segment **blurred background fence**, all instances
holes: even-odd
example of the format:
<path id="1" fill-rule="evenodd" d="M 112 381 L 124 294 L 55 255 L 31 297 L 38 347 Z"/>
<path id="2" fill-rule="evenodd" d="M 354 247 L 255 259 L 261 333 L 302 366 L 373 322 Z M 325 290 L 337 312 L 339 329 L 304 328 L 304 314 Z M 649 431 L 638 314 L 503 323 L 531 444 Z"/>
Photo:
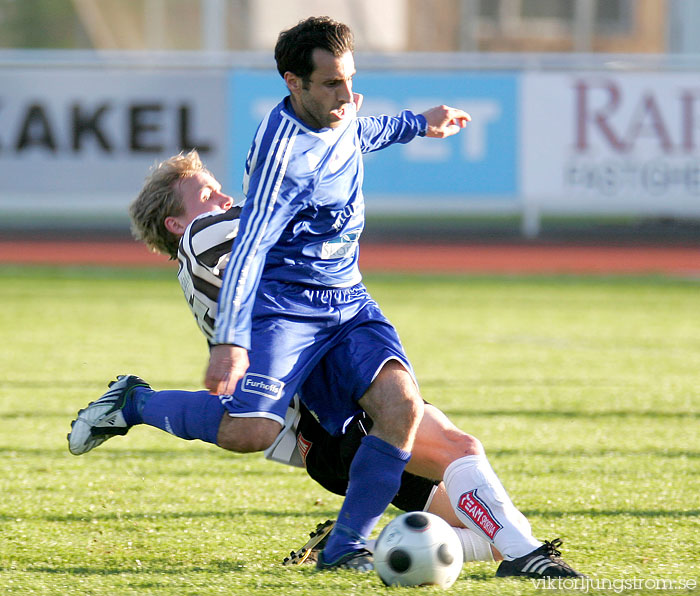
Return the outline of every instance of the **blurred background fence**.
<path id="1" fill-rule="evenodd" d="M 327 14 L 351 25 L 357 38 L 355 91 L 365 94 L 364 114 L 394 113 L 406 107 L 418 112 L 440 102 L 468 110 L 474 119 L 465 132 L 442 143 L 427 138 L 366 157 L 366 190 L 372 233 L 384 236 L 426 233 L 459 239 L 465 236 L 539 238 L 555 235 L 566 238 L 600 237 L 700 242 L 700 37 L 694 34 L 700 24 L 700 3 L 668 0 L 385 0 L 380 3 L 366 0 L 189 0 L 0 0 L 0 234 L 28 231 L 127 233 L 126 209 L 151 165 L 178 151 L 196 147 L 230 194 L 238 197 L 245 154 L 261 116 L 286 93 L 273 64 L 272 48 L 279 31 L 312 14 Z"/>

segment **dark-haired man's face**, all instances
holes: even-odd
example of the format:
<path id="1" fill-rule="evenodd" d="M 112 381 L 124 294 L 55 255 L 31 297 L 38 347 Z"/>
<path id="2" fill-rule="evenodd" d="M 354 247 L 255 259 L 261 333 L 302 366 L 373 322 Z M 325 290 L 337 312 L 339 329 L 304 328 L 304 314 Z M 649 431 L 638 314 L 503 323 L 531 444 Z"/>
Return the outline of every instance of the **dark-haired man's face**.
<path id="1" fill-rule="evenodd" d="M 337 127 L 342 120 L 354 112 L 348 104 L 353 103 L 352 81 L 355 71 L 353 54 L 349 51 L 338 57 L 325 50 L 315 48 L 312 57 L 315 68 L 308 79 L 304 80 L 291 73 L 286 73 L 285 78 L 292 95 L 292 104 L 297 116 L 313 129 L 332 128 Z"/>

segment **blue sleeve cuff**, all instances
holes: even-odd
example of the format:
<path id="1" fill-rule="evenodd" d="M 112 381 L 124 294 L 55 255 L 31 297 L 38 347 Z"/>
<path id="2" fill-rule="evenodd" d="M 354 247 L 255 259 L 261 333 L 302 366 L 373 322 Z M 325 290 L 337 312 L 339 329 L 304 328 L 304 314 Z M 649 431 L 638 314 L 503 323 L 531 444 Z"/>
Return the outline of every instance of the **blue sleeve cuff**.
<path id="1" fill-rule="evenodd" d="M 416 117 L 419 125 L 419 129 L 418 136 L 422 137 L 426 136 L 427 132 L 428 126 L 427 120 L 423 114 L 417 114 Z"/>

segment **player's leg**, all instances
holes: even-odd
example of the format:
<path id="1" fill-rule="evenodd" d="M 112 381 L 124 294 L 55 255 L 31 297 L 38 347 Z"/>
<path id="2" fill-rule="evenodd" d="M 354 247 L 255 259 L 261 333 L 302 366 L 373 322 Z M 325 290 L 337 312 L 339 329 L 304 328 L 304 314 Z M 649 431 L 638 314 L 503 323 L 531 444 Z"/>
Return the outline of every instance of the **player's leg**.
<path id="1" fill-rule="evenodd" d="M 498 552 L 485 538 L 468 528 L 458 519 L 450 502 L 443 483 L 428 479 L 405 471 L 402 477 L 400 489 L 392 501 L 393 505 L 402 511 L 428 511 L 443 518 L 453 529 L 460 540 L 462 546 L 464 561 L 489 561 L 498 560 L 502 558 Z"/>
<path id="2" fill-rule="evenodd" d="M 357 295 L 359 308 L 344 329 L 342 338 L 324 358 L 327 372 L 325 387 L 342 387 L 341 398 L 365 409 L 375 422 L 370 434 L 362 439 L 350 467 L 347 493 L 336 524 L 318 561 L 318 568 L 334 567 L 364 557 L 363 546 L 371 531 L 399 488 L 402 476 L 422 413 L 423 403 L 396 332 L 375 304 L 364 289 Z M 338 395 L 331 394 L 323 401 L 311 404 L 310 409 L 323 413 L 334 410 Z M 303 390 L 301 400 L 306 402 L 307 391 Z"/>
<path id="3" fill-rule="evenodd" d="M 112 436 L 126 434 L 131 427 L 138 424 L 146 424 L 160 428 L 184 439 L 200 439 L 233 451 L 246 452 L 263 450 L 272 444 L 283 424 L 288 405 L 299 381 L 294 368 L 299 361 L 306 363 L 299 353 L 308 345 L 305 356 L 313 361 L 317 329 L 313 325 L 290 323 L 290 329 L 269 317 L 254 319 L 249 369 L 236 389 L 235 396 L 213 396 L 205 391 L 153 391 L 147 383 L 135 375 L 120 376 L 103 396 L 80 411 L 68 436 L 70 451 L 77 455 L 88 452 Z M 271 302 L 276 305 L 280 294 L 273 289 Z M 262 299 L 262 309 L 267 304 Z"/>
<path id="4" fill-rule="evenodd" d="M 159 428 L 186 440 L 198 439 L 238 453 L 244 453 L 264 450 L 271 444 L 279 433 L 282 425 L 276 420 L 263 417 L 254 417 L 243 419 L 230 416 L 224 404 L 227 398 L 212 395 L 205 391 L 194 392 L 179 390 L 150 391 L 140 387 L 134 393 L 133 423 L 142 423 Z"/>
<path id="5" fill-rule="evenodd" d="M 419 427 L 411 461 L 406 469 L 412 473 L 443 480 L 454 514 L 462 523 L 480 533 L 508 558 L 515 558 L 533 550 L 543 544 L 532 536 L 529 523 L 512 503 L 487 460 L 481 442 L 459 429 L 438 408 L 426 404 L 424 416 Z M 464 507 L 465 499 L 473 493 L 483 504 L 483 511 Z M 475 520 L 482 520 L 482 528 Z"/>
<path id="6" fill-rule="evenodd" d="M 413 446 L 420 421 L 423 415 L 424 404 L 411 373 L 406 369 L 405 365 L 397 360 L 391 359 L 384 364 L 367 391 L 361 398 L 358 403 L 374 422 L 370 435 L 377 437 L 397 448 L 410 452 Z"/>
<path id="7" fill-rule="evenodd" d="M 407 506 L 400 506 L 393 500 L 394 505 L 405 511 L 427 511 L 446 519 L 460 540 L 462 548 L 464 562 L 485 561 L 498 561 L 503 560 L 499 552 L 485 539 L 470 529 L 464 527 L 455 517 L 442 485 L 436 486 L 429 480 L 404 473 L 402 484 L 402 489 L 411 490 L 412 494 L 410 499 L 412 503 L 420 503 L 420 505 L 411 504 Z M 283 565 L 300 565 L 306 563 L 316 563 L 319 552 L 325 547 L 328 536 L 334 524 L 331 519 L 317 525 L 315 529 L 309 534 L 309 538 L 301 547 L 291 551 L 283 560 Z M 427 501 L 420 486 L 417 490 L 413 490 L 419 483 L 426 483 L 430 490 L 428 495 L 435 491 L 434 497 Z M 366 548 L 373 553 L 376 540 L 367 540 Z M 344 491 L 337 494 L 345 494 Z M 445 502 L 441 504 L 443 498 Z"/>
<path id="8" fill-rule="evenodd" d="M 457 517 L 451 504 L 443 483 L 441 483 L 436 487 L 426 510 L 445 519 L 453 528 L 458 536 L 462 547 L 465 562 L 474 561 L 501 561 L 502 557 L 496 548 L 480 534 L 465 526 Z"/>
<path id="9" fill-rule="evenodd" d="M 394 361 L 389 361 L 382 369 L 358 403 L 376 420 L 371 434 L 363 438 L 350 467 L 347 493 L 336 524 L 318 560 L 318 567 L 334 566 L 357 553 L 361 553 L 367 538 L 400 486 L 402 473 L 409 458 L 413 440 L 422 411 L 422 403 L 411 379 L 403 367 Z M 412 389 L 406 388 L 409 383 Z"/>
<path id="10" fill-rule="evenodd" d="M 416 460 L 423 470 L 430 470 L 430 475 L 436 476 L 454 461 L 467 461 L 473 457 L 477 458 L 479 468 L 489 465 L 479 441 L 455 427 L 443 413 L 433 406 L 426 404 L 424 415 L 419 427 L 414 445 L 414 455 L 410 465 Z M 516 532 L 515 541 L 527 551 L 523 556 L 503 563 L 499 569 L 499 575 L 515 575 L 529 572 L 531 565 L 547 574 L 575 575 L 574 571 L 558 558 L 557 551 L 547 543 L 543 545 L 534 539 L 528 522 L 504 495 L 509 504 L 504 514 L 505 502 L 495 503 L 489 497 L 490 492 L 496 490 L 505 493 L 494 473 L 491 478 L 491 485 L 481 489 L 504 522 L 505 534 Z M 445 485 L 441 483 L 432 499 L 428 510 L 441 516 L 454 527 L 462 542 L 465 560 L 490 560 L 492 552 L 495 560 L 502 559 L 493 539 L 489 538 L 480 527 L 464 519 L 465 513 L 451 503 Z M 353 450 L 359 446 L 360 438 L 351 425 L 339 444 L 344 446 L 345 458 L 339 461 L 328 459 L 333 449 L 323 449 L 321 458 L 318 450 L 314 451 L 314 442 L 321 443 L 322 428 L 314 431 L 312 416 L 307 416 L 312 426 L 301 431 L 307 433 L 304 442 L 308 448 L 307 471 L 326 487 L 330 478 L 334 481 L 330 489 L 342 495 L 347 477 L 343 463 L 348 461 L 348 441 Z M 432 483 L 424 479 L 404 472 L 399 492 L 392 502 L 403 510 L 423 510 L 426 497 L 421 482 L 432 490 Z M 464 493 L 459 491 L 479 488 L 472 470 L 463 475 L 458 470 L 451 482 L 452 493 L 461 497 Z M 336 394 L 345 385 L 332 377 L 321 377 Z M 316 388 L 310 382 L 305 388 L 314 391 L 322 390 L 322 384 Z M 362 421 L 364 428 L 371 428 L 372 420 L 366 419 Z"/>
<path id="11" fill-rule="evenodd" d="M 576 576 L 576 572 L 558 558 L 558 551 L 548 543 L 542 543 L 534 537 L 528 520 L 515 506 L 491 466 L 479 441 L 455 427 L 443 413 L 433 406 L 427 405 L 415 441 L 412 459 L 407 469 L 412 472 L 436 478 L 441 472 L 446 492 L 455 515 L 467 528 L 471 528 L 491 543 L 506 559 L 499 569 L 499 575 L 518 575 L 524 568 L 527 574 L 531 566 L 540 574 L 558 576 Z"/>
<path id="12" fill-rule="evenodd" d="M 145 381 L 134 375 L 122 375 L 110 384 L 110 389 L 100 398 L 79 411 L 68 436 L 69 448 L 74 455 L 81 455 L 98 446 L 113 436 L 124 435 L 135 425 L 144 424 L 158 428 L 185 440 L 197 439 L 239 452 L 254 451 L 266 448 L 275 438 L 281 427 L 277 421 L 263 418 L 256 418 L 247 421 L 245 428 L 241 428 L 240 420 L 231 418 L 219 397 L 204 391 L 167 390 L 155 392 Z"/>
<path id="13" fill-rule="evenodd" d="M 324 429 L 302 403 L 296 429 L 297 443 L 304 446 L 304 461 L 308 475 L 327 490 L 337 495 L 345 495 L 347 491 L 349 470 L 354 455 L 361 443 L 362 438 L 372 429 L 372 421 L 364 412 L 356 415 L 340 436 L 332 436 Z M 403 511 L 429 511 L 445 519 L 454 529 L 461 541 L 465 562 L 501 560 L 500 554 L 482 537 L 470 529 L 464 527 L 457 517 L 450 503 L 442 483 L 418 476 L 404 471 L 399 489 L 392 501 L 393 505 Z M 309 535 L 309 539 L 302 547 L 291 551 L 284 561 L 284 565 L 294 565 L 316 561 L 318 551 L 322 550 L 326 543 L 325 537 L 330 530 L 329 524 L 322 524 Z M 367 540 L 368 550 L 373 550 L 373 541 Z"/>
<path id="14" fill-rule="evenodd" d="M 442 411 L 430 404 L 426 404 L 423 417 L 420 423 L 415 440 L 411 460 L 407 466 L 407 471 L 420 476 L 441 480 L 447 467 L 455 460 L 468 455 L 484 455 L 484 450 L 479 440 L 456 427 Z"/>
<path id="15" fill-rule="evenodd" d="M 282 426 L 278 421 L 260 417 L 245 418 L 233 417 L 227 414 L 222 419 L 219 428 L 216 444 L 224 449 L 239 453 L 246 453 L 262 451 L 270 447 L 279 434 Z"/>
<path id="16" fill-rule="evenodd" d="M 261 289 L 255 308 L 251 332 L 251 347 L 248 353 L 249 365 L 244 375 L 235 388 L 233 395 L 215 397 L 219 404 L 219 421 L 215 423 L 215 415 L 210 411 L 214 406 L 206 402 L 206 397 L 199 398 L 202 403 L 201 410 L 206 416 L 208 437 L 214 436 L 214 442 L 222 448 L 236 452 L 252 452 L 265 450 L 272 444 L 283 426 L 289 404 L 306 370 L 312 368 L 323 349 L 323 342 L 317 340 L 319 329 L 324 323 L 323 317 L 319 317 L 320 323 L 316 320 L 280 318 L 275 311 L 281 302 L 290 313 L 298 309 L 308 309 L 307 292 L 303 291 L 297 296 L 292 294 L 287 301 L 276 285 L 266 292 Z M 161 419 L 171 425 L 173 415 L 186 427 L 204 416 L 193 407 L 177 409 L 178 399 L 169 404 L 166 400 L 149 397 L 143 409 L 144 421 L 148 423 Z M 186 395 L 179 401 L 187 401 Z M 175 398 L 179 392 L 172 392 Z"/>

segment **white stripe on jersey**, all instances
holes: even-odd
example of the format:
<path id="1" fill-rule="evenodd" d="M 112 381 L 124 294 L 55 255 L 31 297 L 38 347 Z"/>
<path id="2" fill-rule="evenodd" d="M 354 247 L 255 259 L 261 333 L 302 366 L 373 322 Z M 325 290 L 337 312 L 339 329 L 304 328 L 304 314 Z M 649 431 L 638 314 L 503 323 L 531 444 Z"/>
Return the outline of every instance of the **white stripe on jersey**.
<path id="1" fill-rule="evenodd" d="M 246 165 L 244 172 L 243 182 L 242 187 L 243 195 L 247 196 L 249 187 L 250 173 L 255 170 L 259 154 L 260 149 L 268 123 L 272 111 L 269 111 L 259 126 L 256 136 L 247 156 Z"/>
<path id="2" fill-rule="evenodd" d="M 271 146 L 276 148 L 273 154 L 267 158 L 263 166 L 261 181 L 253 198 L 253 206 L 245 233 L 241 236 L 242 240 L 236 243 L 231 259 L 231 270 L 227 273 L 219 302 L 223 310 L 218 313 L 215 339 L 217 343 L 235 344 L 235 322 L 246 294 L 246 286 L 251 266 L 260 243 L 263 239 L 273 211 L 299 128 L 296 122 L 285 115 L 274 136 Z M 252 200 L 248 196 L 246 201 Z"/>

